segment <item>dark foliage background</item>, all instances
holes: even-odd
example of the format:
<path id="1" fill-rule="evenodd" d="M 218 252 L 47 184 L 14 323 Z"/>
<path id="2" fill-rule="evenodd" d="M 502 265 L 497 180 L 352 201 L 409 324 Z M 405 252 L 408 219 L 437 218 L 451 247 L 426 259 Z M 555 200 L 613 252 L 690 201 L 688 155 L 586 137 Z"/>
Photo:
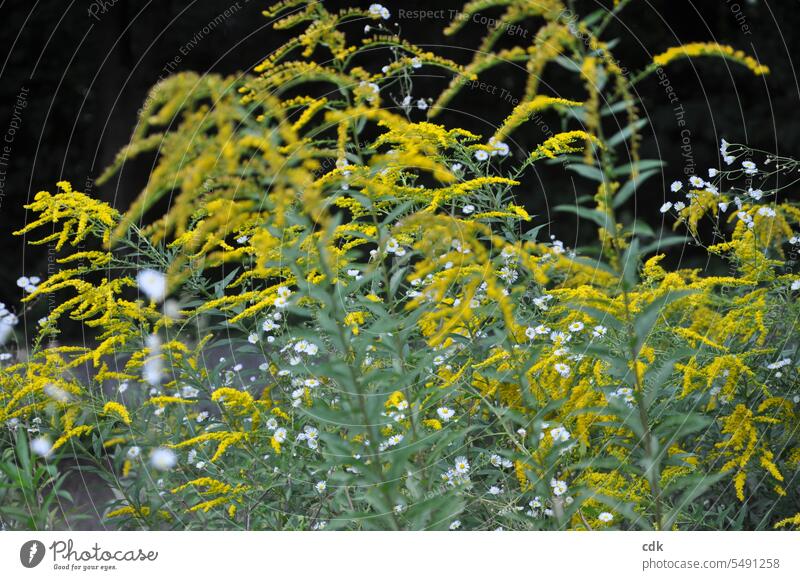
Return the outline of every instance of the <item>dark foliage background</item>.
<path id="1" fill-rule="evenodd" d="M 27 221 L 23 205 L 40 189 L 52 189 L 61 178 L 124 209 L 146 181 L 149 165 L 140 161 L 125 172 L 125 181 L 97 189 L 92 182 L 127 141 L 149 88 L 169 72 L 188 70 L 230 73 L 248 70 L 291 36 L 291 32 L 275 32 L 261 13 L 270 0 L 38 0 L 29 2 L 0 0 L 0 137 L 8 147 L 0 171 L 0 245 L 3 257 L 0 272 L 0 302 L 17 303 L 21 294 L 14 282 L 22 273 L 42 276 L 46 270 L 47 248 L 24 248 L 22 240 L 10 234 Z M 669 66 L 669 78 L 685 109 L 692 157 L 682 157 L 683 136 L 665 92 L 654 77 L 638 86 L 650 122 L 643 145 L 643 155 L 660 157 L 669 163 L 663 180 L 651 180 L 627 209 L 658 227 L 665 185 L 695 164 L 699 173 L 715 163 L 719 137 L 786 154 L 800 155 L 797 107 L 799 90 L 792 62 L 800 42 L 794 32 L 800 20 L 795 2 L 754 0 L 634 1 L 606 35 L 621 39 L 615 51 L 622 64 L 633 71 L 643 66 L 658 52 L 684 42 L 717 40 L 754 54 L 774 71 L 765 79 L 755 78 L 745 70 L 718 60 L 683 61 Z M 466 64 L 487 28 L 474 22 L 453 38 L 441 35 L 447 19 L 404 19 L 399 12 L 421 9 L 458 10 L 464 3 L 450 0 L 436 2 L 383 0 L 404 38 Z M 573 218 L 548 214 L 548 207 L 575 199 L 571 182 L 563 175 L 545 180 L 534 180 L 519 192 L 520 200 L 546 220 L 554 220 L 553 228 L 571 246 L 576 240 Z M 476 90 L 464 92 L 451 106 L 458 110 L 436 119 L 439 123 L 455 123 L 485 135 L 511 110 L 511 104 L 487 92 Z M 523 76 L 505 68 L 485 78 L 513 94 L 522 94 Z M 554 70 L 543 85 L 550 93 L 581 98 L 582 88 L 564 82 Z M 448 79 L 430 78 L 414 89 L 421 96 L 433 96 Z M 579 14 L 613 2 L 592 0 L 574 3 Z M 227 9 L 236 12 L 205 35 L 200 31 Z M 542 134 L 514 135 L 521 147 L 539 142 Z M 327 7 L 370 4 L 369 0 L 325 3 Z M 540 23 L 530 21 L 529 39 Z"/>

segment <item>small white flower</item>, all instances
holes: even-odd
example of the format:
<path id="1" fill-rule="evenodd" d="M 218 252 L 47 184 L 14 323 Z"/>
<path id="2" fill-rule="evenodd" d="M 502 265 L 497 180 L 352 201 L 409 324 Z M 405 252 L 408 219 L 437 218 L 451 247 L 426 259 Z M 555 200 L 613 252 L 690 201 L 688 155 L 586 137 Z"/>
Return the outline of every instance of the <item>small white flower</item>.
<path id="1" fill-rule="evenodd" d="M 450 530 L 455 530 L 461 527 L 461 521 L 457 519 L 452 522 L 449 527 Z"/>
<path id="2" fill-rule="evenodd" d="M 468 473 L 470 469 L 470 466 L 465 456 L 460 456 L 455 459 L 455 472 L 460 475 L 464 475 Z"/>
<path id="3" fill-rule="evenodd" d="M 153 467 L 154 468 L 161 471 L 167 471 L 172 469 L 177 463 L 177 454 L 172 450 L 167 448 L 159 447 L 152 451 L 150 457 L 150 462 Z"/>
<path id="4" fill-rule="evenodd" d="M 497 141 L 493 136 L 489 141 L 489 145 L 494 148 L 490 155 L 495 155 L 506 156 L 510 153 L 510 149 L 508 145 L 501 141 Z"/>
<path id="5" fill-rule="evenodd" d="M 612 521 L 614 517 L 610 512 L 603 512 L 598 515 L 598 520 L 607 523 Z"/>
<path id="6" fill-rule="evenodd" d="M 411 64 L 414 69 L 418 69 L 422 67 L 422 61 L 417 57 L 413 57 L 411 60 Z"/>
<path id="7" fill-rule="evenodd" d="M 675 180 L 671 185 L 671 191 L 674 192 L 678 192 L 683 186 L 682 182 Z"/>
<path id="8" fill-rule="evenodd" d="M 490 457 L 490 461 L 491 465 L 497 468 L 501 467 L 502 465 L 502 458 L 501 456 L 496 454 L 492 454 Z"/>
<path id="9" fill-rule="evenodd" d="M 43 391 L 47 396 L 53 399 L 58 402 L 63 403 L 67 403 L 70 399 L 70 395 L 68 392 L 54 384 L 49 383 L 44 386 Z"/>
<path id="10" fill-rule="evenodd" d="M 39 437 L 31 441 L 30 447 L 32 452 L 40 456 L 44 457 L 48 456 L 51 452 L 52 446 L 50 442 L 47 438 L 43 437 Z"/>
<path id="11" fill-rule="evenodd" d="M 777 216 L 775 210 L 770 207 L 760 207 L 757 213 L 762 216 L 769 217 L 773 217 Z"/>
<path id="12" fill-rule="evenodd" d="M 796 280 L 794 281 L 793 281 L 790 287 L 792 291 L 795 291 L 800 290 L 800 280 Z"/>
<path id="13" fill-rule="evenodd" d="M 748 160 L 742 163 L 742 167 L 744 170 L 745 174 L 750 175 L 754 175 L 758 173 L 757 165 L 753 162 Z"/>
<path id="14" fill-rule="evenodd" d="M 274 431 L 278 428 L 278 424 L 277 420 L 273 417 L 273 418 L 268 419 L 266 423 L 266 426 L 269 430 Z"/>
<path id="15" fill-rule="evenodd" d="M 676 202 L 673 207 L 678 212 L 683 210 L 686 206 L 683 202 Z"/>
<path id="16" fill-rule="evenodd" d="M 486 151 L 481 149 L 474 152 L 474 158 L 478 161 L 485 161 L 490 158 L 489 157 L 489 153 Z"/>
<path id="17" fill-rule="evenodd" d="M 550 433 L 551 436 L 555 442 L 565 442 L 570 439 L 570 433 L 564 427 L 560 426 L 551 430 Z"/>
<path id="18" fill-rule="evenodd" d="M 729 203 L 721 202 L 719 204 L 718 202 L 718 207 L 720 210 L 723 213 L 727 211 Z"/>
<path id="19" fill-rule="evenodd" d="M 462 208 L 462 212 L 466 215 L 472 214 L 475 210 L 475 206 L 471 204 L 467 204 Z"/>
<path id="20" fill-rule="evenodd" d="M 166 296 L 167 286 L 166 276 L 161 272 L 151 269 L 143 269 L 137 275 L 137 283 L 139 290 L 145 294 L 151 301 L 162 302 Z"/>
<path id="21" fill-rule="evenodd" d="M 701 178 L 696 176 L 692 176 L 689 180 L 692 186 L 696 188 L 700 188 L 704 187 L 705 183 L 705 181 Z"/>
<path id="22" fill-rule="evenodd" d="M 321 494 L 325 492 L 327 488 L 327 484 L 325 480 L 320 480 L 315 484 L 315 488 L 317 492 Z"/>
<path id="23" fill-rule="evenodd" d="M 727 155 L 723 157 L 724 162 L 728 165 L 732 165 L 735 161 L 735 157 L 733 156 Z"/>
<path id="24" fill-rule="evenodd" d="M 488 490 L 488 494 L 491 495 L 496 495 L 494 496 L 500 495 L 503 493 L 503 489 L 500 487 L 492 485 Z"/>
<path id="25" fill-rule="evenodd" d="M 130 459 L 134 459 L 138 458 L 141 453 L 141 448 L 138 446 L 133 446 L 128 449 L 127 453 L 127 457 Z"/>
<path id="26" fill-rule="evenodd" d="M 417 109 L 425 111 L 428 107 L 428 103 L 423 99 L 418 99 L 416 103 Z"/>
<path id="27" fill-rule="evenodd" d="M 463 165 L 460 163 L 455 163 L 453 164 L 452 164 L 450 170 L 454 173 L 460 172 L 463 168 Z"/>
<path id="28" fill-rule="evenodd" d="M 570 376 L 571 370 L 569 366 L 565 364 L 561 363 L 555 363 L 554 368 L 558 374 L 565 378 Z"/>
<path id="29" fill-rule="evenodd" d="M 259 337 L 257 333 L 250 333 L 248 337 L 248 342 L 252 344 L 256 344 L 259 340 Z"/>
<path id="30" fill-rule="evenodd" d="M 570 324 L 568 328 L 570 332 L 579 332 L 584 329 L 584 325 L 581 321 L 577 321 Z"/>
<path id="31" fill-rule="evenodd" d="M 441 407 L 436 410 L 438 415 L 443 421 L 448 422 L 453 416 L 455 412 L 454 410 L 446 407 Z"/>
<path id="32" fill-rule="evenodd" d="M 717 176 L 719 172 L 718 171 L 716 168 L 709 168 L 708 170 L 708 174 L 709 178 L 713 178 Z"/>
<path id="33" fill-rule="evenodd" d="M 755 189 L 749 188 L 748 190 L 748 194 L 752 199 L 756 200 L 760 200 L 763 196 L 763 191 L 759 189 Z"/>
<path id="34" fill-rule="evenodd" d="M 604 336 L 605 336 L 606 332 L 607 332 L 607 328 L 601 325 L 596 325 L 593 329 L 592 335 L 597 338 Z"/>
<path id="35" fill-rule="evenodd" d="M 23 276 L 19 278 L 18 278 L 16 282 L 17 286 L 21 288 L 24 288 L 30 284 L 30 281 L 28 277 Z"/>
<path id="36" fill-rule="evenodd" d="M 276 429 L 273 435 L 275 441 L 279 443 L 283 443 L 286 439 L 287 435 L 287 431 L 285 428 L 281 427 L 281 428 Z"/>
<path id="37" fill-rule="evenodd" d="M 553 478 L 550 483 L 552 489 L 555 496 L 560 496 L 567 492 L 568 487 L 565 481 L 559 480 Z"/>

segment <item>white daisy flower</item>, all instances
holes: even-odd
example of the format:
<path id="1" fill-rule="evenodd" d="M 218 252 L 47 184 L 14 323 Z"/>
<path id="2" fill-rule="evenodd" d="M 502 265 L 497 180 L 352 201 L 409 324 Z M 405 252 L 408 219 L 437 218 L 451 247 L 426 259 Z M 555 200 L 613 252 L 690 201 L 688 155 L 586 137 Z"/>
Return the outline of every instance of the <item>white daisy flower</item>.
<path id="1" fill-rule="evenodd" d="M 474 152 L 474 158 L 478 161 L 485 161 L 490 158 L 489 157 L 489 153 L 486 151 L 481 149 Z"/>
<path id="2" fill-rule="evenodd" d="M 672 183 L 670 188 L 672 192 L 678 192 L 683 186 L 682 182 L 677 180 Z"/>
<path id="3" fill-rule="evenodd" d="M 455 472 L 460 475 L 464 475 L 468 473 L 470 469 L 470 466 L 465 456 L 460 456 L 455 459 Z"/>
<path id="4" fill-rule="evenodd" d="M 453 416 L 455 412 L 454 410 L 446 407 L 441 407 L 436 410 L 438 415 L 443 421 L 448 422 Z"/>
<path id="5" fill-rule="evenodd" d="M 151 269 L 145 269 L 138 272 L 136 280 L 139 290 L 147 296 L 149 300 L 156 302 L 162 302 L 166 296 L 167 286 L 166 276 L 161 272 Z"/>
<path id="6" fill-rule="evenodd" d="M 748 175 L 754 175 L 758 173 L 757 165 L 753 162 L 748 160 L 742 163 L 742 168 L 744 169 L 744 173 Z"/>
<path id="7" fill-rule="evenodd" d="M 568 487 L 565 481 L 559 480 L 553 478 L 550 483 L 552 489 L 555 496 L 560 496 L 567 492 Z"/>
<path id="8" fill-rule="evenodd" d="M 569 366 L 563 363 L 555 363 L 554 368 L 558 374 L 565 378 L 570 376 L 571 370 Z"/>
<path id="9" fill-rule="evenodd" d="M 43 437 L 39 437 L 31 441 L 30 448 L 33 453 L 40 456 L 44 457 L 48 456 L 51 452 L 52 446 L 50 442 L 47 438 Z"/>
<path id="10" fill-rule="evenodd" d="M 570 433 L 564 427 L 560 426 L 550 430 L 550 434 L 555 442 L 565 442 L 570 439 Z"/>
<path id="11" fill-rule="evenodd" d="M 598 515 L 598 520 L 599 520 L 605 523 L 608 523 L 612 521 L 614 517 L 610 512 L 603 512 Z"/>
<path id="12" fill-rule="evenodd" d="M 160 447 L 153 450 L 150 455 L 150 463 L 154 469 L 162 471 L 167 471 L 172 469 L 177 463 L 177 454 L 172 450 L 164 447 Z"/>

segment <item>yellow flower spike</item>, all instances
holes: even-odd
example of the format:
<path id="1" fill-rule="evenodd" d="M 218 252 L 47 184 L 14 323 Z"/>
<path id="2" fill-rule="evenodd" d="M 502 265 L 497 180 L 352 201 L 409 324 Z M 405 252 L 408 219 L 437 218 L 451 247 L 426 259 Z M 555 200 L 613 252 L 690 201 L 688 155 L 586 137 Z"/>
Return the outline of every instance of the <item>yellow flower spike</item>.
<path id="1" fill-rule="evenodd" d="M 511 114 L 505 119 L 500 127 L 495 133 L 494 137 L 499 140 L 502 141 L 513 131 L 527 121 L 534 115 L 550 108 L 556 108 L 581 107 L 583 103 L 562 98 L 552 97 L 542 95 L 538 95 L 532 99 L 524 101 L 515 107 Z"/>
<path id="2" fill-rule="evenodd" d="M 678 59 L 708 56 L 719 57 L 736 62 L 744 66 L 750 70 L 756 75 L 764 75 L 769 74 L 770 70 L 767 66 L 760 64 L 757 60 L 740 50 L 736 50 L 729 46 L 716 43 L 702 43 L 698 42 L 670 48 L 666 51 L 654 57 L 653 62 L 655 66 L 664 67 Z"/>
<path id="3" fill-rule="evenodd" d="M 107 415 L 115 415 L 126 425 L 131 425 L 131 418 L 127 408 L 118 402 L 110 401 L 103 406 L 102 414 Z"/>
<path id="4" fill-rule="evenodd" d="M 51 448 L 51 452 L 57 450 L 71 439 L 75 437 L 79 437 L 89 433 L 93 430 L 93 426 L 89 425 L 80 425 L 82 426 L 75 427 L 69 430 L 56 440 Z"/>
<path id="5" fill-rule="evenodd" d="M 597 137 L 584 131 L 579 130 L 560 133 L 548 139 L 533 152 L 530 157 L 533 160 L 544 158 L 555 158 L 559 155 L 583 151 L 584 147 L 575 146 L 574 143 L 578 141 L 583 141 L 587 143 L 592 143 L 601 148 L 605 148 Z"/>

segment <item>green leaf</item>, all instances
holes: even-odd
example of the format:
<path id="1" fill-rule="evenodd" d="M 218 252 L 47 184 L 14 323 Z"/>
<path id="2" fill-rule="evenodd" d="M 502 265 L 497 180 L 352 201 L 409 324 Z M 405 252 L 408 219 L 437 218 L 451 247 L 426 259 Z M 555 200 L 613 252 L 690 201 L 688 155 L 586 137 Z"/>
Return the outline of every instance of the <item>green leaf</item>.
<path id="1" fill-rule="evenodd" d="M 617 208 L 623 205 L 636 191 L 640 187 L 651 177 L 661 172 L 653 168 L 652 170 L 642 172 L 634 178 L 628 180 L 616 193 L 613 200 L 613 207 Z"/>
<path id="2" fill-rule="evenodd" d="M 602 183 L 605 178 L 603 172 L 597 167 L 584 164 L 566 164 L 566 169 L 570 170 L 588 179 Z"/>
<path id="3" fill-rule="evenodd" d="M 653 327 L 661 314 L 663 309 L 670 304 L 689 295 L 697 293 L 695 290 L 681 290 L 679 291 L 671 291 L 667 294 L 656 299 L 641 311 L 634 321 L 635 342 L 634 349 L 635 355 L 637 356 Z"/>
<path id="4" fill-rule="evenodd" d="M 553 211 L 558 211 L 570 213 L 573 213 L 585 219 L 588 219 L 595 223 L 599 226 L 605 228 L 610 228 L 610 222 L 609 217 L 607 214 L 594 209 L 589 209 L 581 206 L 569 205 L 560 205 L 553 208 Z"/>

